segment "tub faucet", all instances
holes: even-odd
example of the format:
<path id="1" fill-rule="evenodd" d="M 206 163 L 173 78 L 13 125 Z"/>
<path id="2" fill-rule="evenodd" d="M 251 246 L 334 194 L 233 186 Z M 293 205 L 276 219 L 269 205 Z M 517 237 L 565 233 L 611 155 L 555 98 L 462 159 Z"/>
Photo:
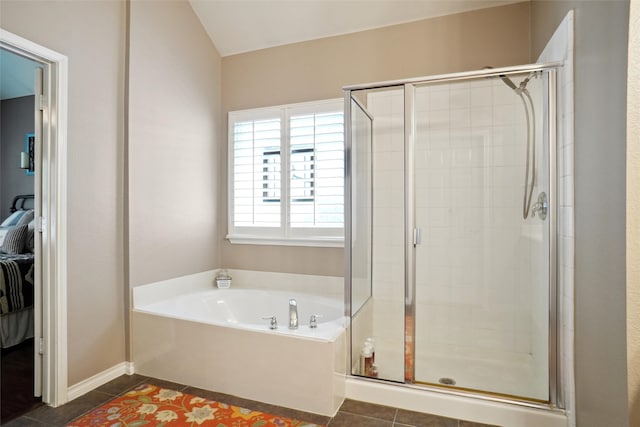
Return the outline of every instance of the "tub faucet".
<path id="1" fill-rule="evenodd" d="M 298 318 L 297 303 L 295 299 L 290 299 L 289 302 L 289 329 L 297 329 L 298 327 Z"/>

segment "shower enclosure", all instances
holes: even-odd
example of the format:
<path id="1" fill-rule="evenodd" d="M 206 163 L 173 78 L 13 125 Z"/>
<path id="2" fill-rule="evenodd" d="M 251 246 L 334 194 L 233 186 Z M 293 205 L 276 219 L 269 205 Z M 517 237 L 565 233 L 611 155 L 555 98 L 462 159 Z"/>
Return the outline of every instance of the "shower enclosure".
<path id="1" fill-rule="evenodd" d="M 347 303 L 351 324 L 351 375 L 461 392 L 476 392 L 501 398 L 540 403 L 557 403 L 556 364 L 556 298 L 555 73 L 553 66 L 536 64 L 399 81 L 345 87 L 345 109 L 347 144 L 346 202 Z"/>

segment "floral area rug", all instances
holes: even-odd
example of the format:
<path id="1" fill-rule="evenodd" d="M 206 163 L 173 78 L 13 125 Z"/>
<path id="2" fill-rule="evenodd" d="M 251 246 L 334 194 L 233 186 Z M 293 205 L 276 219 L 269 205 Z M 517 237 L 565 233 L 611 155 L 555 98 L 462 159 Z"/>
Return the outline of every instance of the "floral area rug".
<path id="1" fill-rule="evenodd" d="M 184 427 L 188 426 L 223 427 L 323 427 L 301 421 L 246 409 L 151 385 L 143 385 L 109 402 L 68 424 L 67 427 L 99 426 L 112 427 Z"/>

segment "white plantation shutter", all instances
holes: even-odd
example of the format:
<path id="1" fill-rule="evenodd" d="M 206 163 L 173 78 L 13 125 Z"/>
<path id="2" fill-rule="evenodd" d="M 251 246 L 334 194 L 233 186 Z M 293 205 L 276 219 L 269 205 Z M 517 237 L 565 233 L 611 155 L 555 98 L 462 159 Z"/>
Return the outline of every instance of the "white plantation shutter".
<path id="1" fill-rule="evenodd" d="M 344 146 L 343 115 L 342 110 L 328 112 L 290 116 L 290 223 L 291 227 L 305 227 L 342 228 L 344 215 Z"/>
<path id="2" fill-rule="evenodd" d="M 343 240 L 344 206 L 344 121 L 342 100 L 333 100 L 233 112 L 229 112 L 229 163 L 231 172 L 229 190 L 229 238 L 232 242 L 249 243 L 324 245 L 339 245 Z"/>
<path id="3" fill-rule="evenodd" d="M 250 121 L 242 121 L 234 124 L 233 153 L 233 192 L 234 196 L 233 203 L 233 222 L 236 227 L 281 227 L 281 206 L 280 202 L 281 182 L 281 165 L 280 146 L 281 142 L 280 117 L 273 119 Z"/>

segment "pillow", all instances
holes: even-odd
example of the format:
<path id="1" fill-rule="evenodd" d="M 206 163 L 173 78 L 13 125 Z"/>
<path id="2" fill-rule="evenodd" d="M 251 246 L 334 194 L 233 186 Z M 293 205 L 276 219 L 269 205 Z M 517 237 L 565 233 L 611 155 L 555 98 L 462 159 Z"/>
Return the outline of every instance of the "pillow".
<path id="1" fill-rule="evenodd" d="M 28 229 L 28 225 L 21 225 L 23 226 L 18 226 L 7 229 L 1 246 L 0 247 L 0 251 L 9 254 L 18 254 L 22 253 L 25 246 L 25 242 L 27 234 Z"/>
<path id="2" fill-rule="evenodd" d="M 0 228 L 0 247 L 2 246 L 6 236 L 10 229 L 11 228 Z"/>
<path id="3" fill-rule="evenodd" d="M 25 250 L 31 252 L 35 252 L 35 219 L 32 219 L 28 224 L 27 234 L 25 244 Z"/>
<path id="4" fill-rule="evenodd" d="M 17 210 L 17 211 L 13 213 L 6 219 L 0 224 L 0 227 L 9 227 L 17 225 L 20 220 L 27 212 L 26 210 Z"/>
<path id="5" fill-rule="evenodd" d="M 31 209 L 30 210 L 26 210 L 22 217 L 21 217 L 15 225 L 19 226 L 23 225 L 28 224 L 34 219 L 34 211 L 35 210 Z"/>

